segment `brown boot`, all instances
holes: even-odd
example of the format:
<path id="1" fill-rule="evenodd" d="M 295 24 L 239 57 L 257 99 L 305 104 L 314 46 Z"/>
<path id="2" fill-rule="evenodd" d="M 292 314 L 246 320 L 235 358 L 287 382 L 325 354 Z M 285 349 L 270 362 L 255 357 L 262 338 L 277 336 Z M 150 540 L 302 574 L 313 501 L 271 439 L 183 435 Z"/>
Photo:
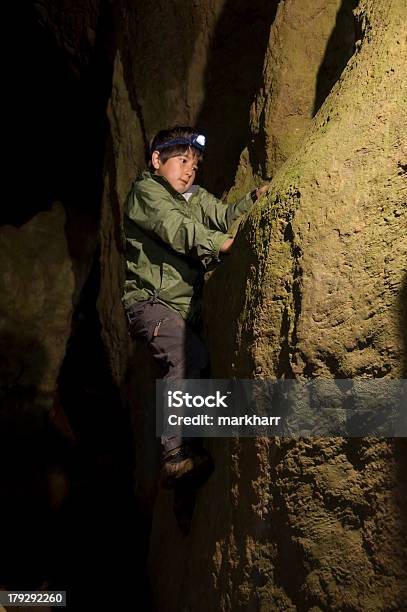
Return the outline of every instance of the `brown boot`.
<path id="1" fill-rule="evenodd" d="M 168 489 L 173 488 L 176 483 L 185 483 L 192 484 L 197 487 L 202 485 L 207 480 L 214 470 L 214 463 L 210 454 L 203 448 L 197 449 L 193 449 L 186 444 L 184 444 L 166 453 L 162 469 L 161 482 L 162 487 Z"/>

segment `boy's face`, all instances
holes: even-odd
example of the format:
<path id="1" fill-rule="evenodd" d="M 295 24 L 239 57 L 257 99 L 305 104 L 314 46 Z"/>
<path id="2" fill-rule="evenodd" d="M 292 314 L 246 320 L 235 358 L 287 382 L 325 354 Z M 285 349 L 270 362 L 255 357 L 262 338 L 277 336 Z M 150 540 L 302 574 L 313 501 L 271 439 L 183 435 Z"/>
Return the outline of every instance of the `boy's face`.
<path id="1" fill-rule="evenodd" d="M 180 193 L 186 192 L 193 185 L 198 167 L 198 154 L 190 147 L 186 152 L 170 158 L 164 163 L 161 161 L 159 152 L 155 150 L 152 154 L 152 164 L 154 168 L 154 173 L 165 177 L 173 188 Z"/>

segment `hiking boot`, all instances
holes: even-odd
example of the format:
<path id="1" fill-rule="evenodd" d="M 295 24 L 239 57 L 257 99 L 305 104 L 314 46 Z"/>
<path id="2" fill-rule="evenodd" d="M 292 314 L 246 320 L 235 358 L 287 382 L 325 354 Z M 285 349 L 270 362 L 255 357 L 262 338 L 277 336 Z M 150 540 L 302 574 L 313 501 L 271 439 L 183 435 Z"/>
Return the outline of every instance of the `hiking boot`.
<path id="1" fill-rule="evenodd" d="M 202 485 L 207 480 L 214 470 L 214 463 L 212 457 L 204 448 L 194 449 L 186 444 L 184 444 L 166 453 L 164 457 L 161 480 L 161 484 L 163 488 L 172 489 L 176 483 L 191 484 L 197 487 Z"/>

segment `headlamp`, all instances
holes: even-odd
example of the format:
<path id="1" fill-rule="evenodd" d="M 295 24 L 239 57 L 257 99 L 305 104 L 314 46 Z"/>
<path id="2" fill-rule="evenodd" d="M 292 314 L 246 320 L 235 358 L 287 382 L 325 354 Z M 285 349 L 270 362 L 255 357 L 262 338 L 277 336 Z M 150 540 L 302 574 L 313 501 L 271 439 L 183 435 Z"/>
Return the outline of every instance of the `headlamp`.
<path id="1" fill-rule="evenodd" d="M 188 145 L 194 147 L 200 151 L 204 150 L 206 142 L 206 137 L 202 134 L 194 134 L 188 137 L 181 137 L 170 140 L 152 147 L 151 153 L 155 150 L 159 151 L 163 149 L 178 145 Z"/>

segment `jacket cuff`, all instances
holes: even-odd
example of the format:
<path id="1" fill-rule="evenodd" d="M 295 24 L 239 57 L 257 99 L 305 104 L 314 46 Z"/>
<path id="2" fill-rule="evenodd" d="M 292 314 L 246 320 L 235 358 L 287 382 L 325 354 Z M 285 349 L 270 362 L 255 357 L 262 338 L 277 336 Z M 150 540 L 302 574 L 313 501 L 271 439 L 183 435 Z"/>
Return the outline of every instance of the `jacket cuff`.
<path id="1" fill-rule="evenodd" d="M 223 245 L 225 241 L 232 237 L 233 236 L 231 236 L 227 234 L 217 233 L 217 235 L 213 237 L 213 245 L 214 249 L 212 254 L 214 258 L 219 258 L 220 249 L 222 245 Z"/>

